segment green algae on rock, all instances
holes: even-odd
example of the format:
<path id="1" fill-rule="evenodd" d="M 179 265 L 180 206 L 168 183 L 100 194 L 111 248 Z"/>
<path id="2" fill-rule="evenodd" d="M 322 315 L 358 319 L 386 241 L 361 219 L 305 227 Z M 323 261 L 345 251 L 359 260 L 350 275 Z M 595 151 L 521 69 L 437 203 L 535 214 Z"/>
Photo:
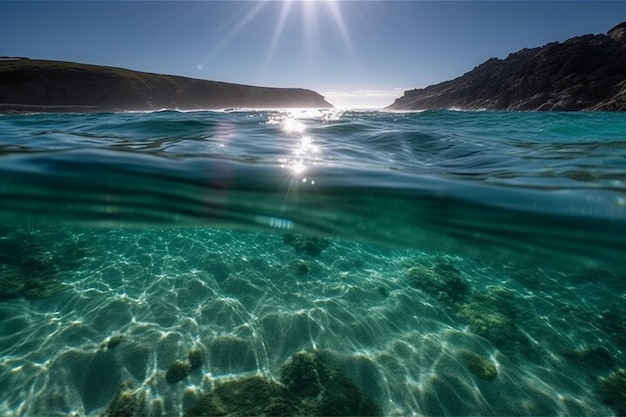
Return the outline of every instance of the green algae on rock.
<path id="1" fill-rule="evenodd" d="M 462 304 L 459 308 L 457 316 L 468 323 L 472 332 L 488 340 L 495 346 L 509 353 L 521 353 L 527 355 L 534 354 L 531 340 L 522 331 L 516 323 L 517 313 L 513 292 L 500 287 L 490 287 L 485 291 L 478 293 L 473 293 L 466 303 Z"/>
<path id="2" fill-rule="evenodd" d="M 315 397 L 321 392 L 322 388 L 321 378 L 327 377 L 325 368 L 321 368 L 314 355 L 310 353 L 303 352 L 293 355 L 288 363 L 283 368 L 281 372 L 281 380 L 290 392 L 300 397 Z M 321 371 L 324 375 L 319 375 Z"/>
<path id="3" fill-rule="evenodd" d="M 280 382 L 276 382 L 264 376 L 258 375 L 239 377 L 216 383 L 212 391 L 200 397 L 196 404 L 186 412 L 185 417 L 228 415 L 233 416 L 269 415 L 341 416 L 374 416 L 383 414 L 380 407 L 361 393 L 357 387 L 338 369 L 330 364 L 317 352 L 298 352 L 291 357 L 281 369 Z"/>
<path id="4" fill-rule="evenodd" d="M 186 361 L 176 360 L 169 364 L 166 374 L 165 378 L 168 383 L 175 383 L 180 381 L 187 377 L 191 371 L 191 365 Z"/>
<path id="5" fill-rule="evenodd" d="M 413 286 L 427 293 L 438 300 L 445 303 L 451 307 L 465 298 L 468 290 L 468 284 L 459 271 L 450 262 L 438 262 L 434 267 L 430 268 L 423 265 L 417 265 L 410 268 L 406 271 L 406 277 Z"/>
<path id="6" fill-rule="evenodd" d="M 304 252 L 311 256 L 316 256 L 329 247 L 330 243 L 328 239 L 322 237 L 303 235 L 285 234 L 283 237 L 283 242 L 293 247 L 297 253 Z"/>
<path id="7" fill-rule="evenodd" d="M 301 276 L 306 274 L 310 271 L 310 267 L 309 266 L 305 261 L 299 260 L 291 264 L 296 273 Z"/>
<path id="8" fill-rule="evenodd" d="M 143 417 L 149 415 L 146 397 L 146 392 L 140 389 L 138 390 L 132 390 L 128 383 L 124 383 L 120 390 L 109 404 L 102 417 Z"/>
<path id="9" fill-rule="evenodd" d="M 77 265 L 87 254 L 87 250 L 78 243 L 74 242 L 66 246 L 51 248 L 47 246 L 43 237 L 38 234 L 25 232 L 19 230 L 3 233 L 0 237 L 0 301 L 20 297 L 33 300 L 46 298 L 63 290 L 65 286 L 61 280 L 61 275 Z"/>
<path id="10" fill-rule="evenodd" d="M 171 384 L 176 383 L 184 379 L 192 372 L 202 366 L 202 352 L 198 347 L 194 347 L 188 352 L 186 360 L 176 360 L 170 363 L 166 372 L 166 381 Z"/>
<path id="11" fill-rule="evenodd" d="M 275 415 L 278 408 L 282 410 L 278 415 L 291 415 L 300 414 L 300 410 L 290 398 L 286 389 L 280 384 L 260 375 L 255 375 L 231 379 L 226 381 L 217 383 L 211 392 L 200 397 L 196 404 L 185 413 L 185 417 L 217 416 L 221 415 L 238 416 L 248 416 Z"/>
<path id="12" fill-rule="evenodd" d="M 591 344 L 569 351 L 564 352 L 563 355 L 567 358 L 572 360 L 580 365 L 598 369 L 606 369 L 610 368 L 614 365 L 615 361 L 608 348 L 600 345 Z"/>
<path id="13" fill-rule="evenodd" d="M 118 346 L 122 341 L 125 335 L 121 334 L 115 334 L 108 339 L 105 344 L 108 349 L 112 349 Z"/>
<path id="14" fill-rule="evenodd" d="M 602 401 L 614 410 L 617 415 L 626 415 L 626 369 L 620 368 L 607 376 L 599 379 L 599 384 L 598 392 Z"/>
<path id="15" fill-rule="evenodd" d="M 188 356 L 188 360 L 190 364 L 190 371 L 192 371 L 201 367 L 203 362 L 202 361 L 202 354 L 200 349 L 196 347 L 194 347 L 189 351 Z"/>
<path id="16" fill-rule="evenodd" d="M 497 376 L 497 369 L 495 363 L 490 359 L 484 356 L 468 351 L 462 351 L 459 356 L 469 371 L 477 377 L 486 380 L 494 380 Z"/>

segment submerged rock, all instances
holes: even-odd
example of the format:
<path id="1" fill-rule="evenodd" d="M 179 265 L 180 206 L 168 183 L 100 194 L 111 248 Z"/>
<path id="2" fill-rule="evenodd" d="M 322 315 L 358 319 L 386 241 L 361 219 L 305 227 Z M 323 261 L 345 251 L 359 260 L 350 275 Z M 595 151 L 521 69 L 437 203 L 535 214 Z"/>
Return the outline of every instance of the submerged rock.
<path id="1" fill-rule="evenodd" d="M 488 340 L 495 346 L 510 353 L 520 353 L 528 355 L 533 353 L 531 341 L 517 325 L 517 309 L 513 292 L 500 287 L 490 287 L 486 291 L 473 293 L 466 302 L 460 305 L 456 315 L 468 323 L 470 330 L 474 333 Z"/>
<path id="2" fill-rule="evenodd" d="M 290 416 L 298 415 L 309 416 L 366 416 L 381 415 L 381 408 L 361 393 L 357 387 L 338 369 L 327 362 L 319 353 L 300 352 L 293 355 L 281 369 L 280 382 L 275 382 L 264 376 L 247 376 L 216 383 L 214 389 L 200 398 L 194 406 L 187 411 L 186 417 L 227 415 L 232 416 L 273 415 Z"/>
<path id="3" fill-rule="evenodd" d="M 58 271 L 54 266 L 51 261 L 35 257 L 29 257 L 24 259 L 17 265 L 0 262 L 0 300 L 22 297 L 29 299 L 41 299 L 52 295 L 62 290 L 63 286 L 62 282 L 58 279 Z"/>
<path id="4" fill-rule="evenodd" d="M 122 384 L 121 390 L 120 390 L 109 404 L 106 410 L 102 415 L 102 417 L 143 417 L 148 415 L 148 408 L 146 398 L 146 393 L 142 390 L 133 391 L 128 384 Z"/>
<path id="5" fill-rule="evenodd" d="M 281 380 L 288 390 L 295 395 L 301 397 L 315 397 L 321 392 L 322 388 L 321 378 L 327 377 L 325 368 L 321 368 L 314 355 L 309 353 L 296 353 L 291 359 L 283 368 L 281 372 Z M 323 374 L 320 378 L 320 371 Z"/>
<path id="6" fill-rule="evenodd" d="M 299 260 L 292 264 L 293 268 L 298 275 L 303 275 L 307 274 L 310 270 L 310 269 L 309 265 L 305 262 L 301 260 Z"/>
<path id="7" fill-rule="evenodd" d="M 619 307 L 615 307 L 604 310 L 597 316 L 593 317 L 592 322 L 613 339 L 620 349 L 626 350 L 626 309 L 621 306 Z"/>
<path id="8" fill-rule="evenodd" d="M 451 263 L 445 262 L 439 262 L 434 267 L 430 268 L 423 265 L 417 265 L 410 268 L 406 271 L 406 276 L 411 285 L 427 293 L 438 300 L 452 306 L 460 302 L 466 297 L 469 287 L 467 281 L 462 277 L 460 272 Z"/>
<path id="9" fill-rule="evenodd" d="M 593 344 L 576 349 L 572 351 L 564 352 L 564 356 L 583 366 L 599 369 L 608 369 L 614 365 L 615 361 L 610 352 L 606 347 Z"/>
<path id="10" fill-rule="evenodd" d="M 296 252 L 299 253 L 304 252 L 311 256 L 316 256 L 329 247 L 330 243 L 328 239 L 322 237 L 302 235 L 285 234 L 283 238 L 283 242 L 293 247 Z"/>
<path id="11" fill-rule="evenodd" d="M 308 415 L 323 416 L 370 416 L 381 415 L 382 411 L 374 401 L 364 395 L 358 388 L 341 370 L 334 366 L 320 352 L 298 352 L 291 357 L 281 370 L 281 382 L 287 387 L 289 394 L 298 398 Z"/>
<path id="12" fill-rule="evenodd" d="M 291 399 L 283 386 L 263 376 L 256 375 L 243 377 L 217 383 L 211 392 L 200 397 L 196 404 L 184 414 L 188 417 L 221 416 L 223 415 L 240 416 L 283 415 L 296 415 L 301 411 Z"/>
<path id="13" fill-rule="evenodd" d="M 602 401 L 614 410 L 617 415 L 622 416 L 626 415 L 626 369 L 621 368 L 605 377 L 600 378 L 598 392 Z"/>
<path id="14" fill-rule="evenodd" d="M 176 360 L 169 364 L 166 374 L 165 378 L 168 383 L 175 383 L 180 381 L 187 377 L 191 371 L 191 366 L 188 361 Z"/>
<path id="15" fill-rule="evenodd" d="M 169 364 L 165 377 L 167 382 L 171 384 L 176 383 L 182 380 L 195 370 L 201 367 L 203 363 L 202 358 L 202 353 L 200 349 L 194 346 L 188 353 L 186 360 L 175 360 Z"/>
<path id="16" fill-rule="evenodd" d="M 22 297 L 29 299 L 40 299 L 48 297 L 62 290 L 64 286 L 60 279 L 62 273 L 78 265 L 80 260 L 87 254 L 86 249 L 72 251 L 68 251 L 66 247 L 60 249 L 48 247 L 46 240 L 36 233 L 30 233 L 8 228 L 6 232 L 0 238 L 0 301 L 13 298 Z M 72 245 L 78 247 L 78 243 Z"/>
<path id="17" fill-rule="evenodd" d="M 497 376 L 497 370 L 494 362 L 488 358 L 469 351 L 464 351 L 459 354 L 461 359 L 469 371 L 473 373 L 477 378 L 488 380 L 494 380 Z"/>
<path id="18" fill-rule="evenodd" d="M 107 348 L 112 349 L 118 346 L 122 341 L 124 337 L 124 335 L 120 334 L 115 334 L 108 339 L 106 343 Z"/>
<path id="19" fill-rule="evenodd" d="M 202 355 L 200 349 L 196 347 L 194 347 L 189 351 L 188 356 L 191 371 L 192 371 L 201 367 L 203 362 L 202 361 Z"/>

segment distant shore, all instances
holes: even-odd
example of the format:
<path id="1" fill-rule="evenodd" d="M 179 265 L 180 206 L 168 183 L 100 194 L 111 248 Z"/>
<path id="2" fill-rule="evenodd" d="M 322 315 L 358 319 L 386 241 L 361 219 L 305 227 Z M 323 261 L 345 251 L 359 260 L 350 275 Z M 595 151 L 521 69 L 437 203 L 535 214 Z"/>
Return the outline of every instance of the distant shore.
<path id="1" fill-rule="evenodd" d="M 296 88 L 277 88 L 252 86 L 141 72 L 118 68 L 57 61 L 38 60 L 19 57 L 0 57 L 0 113 L 43 112 L 151 111 L 164 109 L 181 110 L 191 110 L 237 108 L 333 108 L 332 104 L 328 103 L 320 94 L 311 90 Z"/>
<path id="2" fill-rule="evenodd" d="M 609 30 L 606 34 L 580 36 L 569 39 L 562 43 L 554 42 L 538 48 L 526 49 L 511 54 L 505 59 L 492 58 L 460 77 L 421 89 L 408 90 L 387 109 L 396 110 L 460 109 L 475 110 L 481 109 L 494 110 L 575 111 L 626 111 L 626 21 Z"/>

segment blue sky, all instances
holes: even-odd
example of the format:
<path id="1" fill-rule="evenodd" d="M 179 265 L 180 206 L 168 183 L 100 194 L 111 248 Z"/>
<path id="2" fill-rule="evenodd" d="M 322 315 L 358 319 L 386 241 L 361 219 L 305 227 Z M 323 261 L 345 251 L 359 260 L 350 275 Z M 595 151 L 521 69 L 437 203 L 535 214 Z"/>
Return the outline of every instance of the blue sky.
<path id="1" fill-rule="evenodd" d="M 406 89 L 418 88 L 457 77 L 491 57 L 505 58 L 509 54 L 525 47 L 535 47 L 589 33 L 603 33 L 626 18 L 626 2 L 572 1 L 343 1 L 84 1 L 0 2 L 0 55 L 62 60 L 121 67 L 143 71 L 246 84 L 280 87 L 301 87 L 316 90 L 337 106 L 387 106 Z"/>

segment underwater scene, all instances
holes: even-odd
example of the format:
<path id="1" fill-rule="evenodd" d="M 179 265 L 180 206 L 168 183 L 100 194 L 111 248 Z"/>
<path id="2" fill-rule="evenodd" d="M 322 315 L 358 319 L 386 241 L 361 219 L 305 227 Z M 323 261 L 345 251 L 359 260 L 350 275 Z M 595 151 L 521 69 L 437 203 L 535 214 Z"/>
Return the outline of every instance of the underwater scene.
<path id="1" fill-rule="evenodd" d="M 229 111 L 0 115 L 0 415 L 12 416 L 217 416 L 626 415 L 626 116 L 618 113 L 543 113 L 432 111 L 421 112 L 233 109 Z"/>

